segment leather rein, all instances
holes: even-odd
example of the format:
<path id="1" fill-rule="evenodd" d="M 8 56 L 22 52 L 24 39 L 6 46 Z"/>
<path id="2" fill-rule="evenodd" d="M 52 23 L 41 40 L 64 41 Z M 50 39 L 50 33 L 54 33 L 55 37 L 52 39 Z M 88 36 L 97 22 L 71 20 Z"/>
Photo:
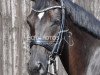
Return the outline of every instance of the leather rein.
<path id="1" fill-rule="evenodd" d="M 56 60 L 55 59 L 57 55 L 58 57 L 61 53 L 63 49 L 63 45 L 67 42 L 67 44 L 68 44 L 70 32 L 69 33 L 68 25 L 66 28 L 65 23 L 65 9 L 63 0 L 60 0 L 61 6 L 54 6 L 46 8 L 42 10 L 35 10 L 33 7 L 33 11 L 38 12 L 38 13 L 45 12 L 52 9 L 61 9 L 61 20 L 60 31 L 59 31 L 56 39 L 53 43 L 49 43 L 49 41 L 42 38 L 32 39 L 30 43 L 30 48 L 34 45 L 38 45 L 43 47 L 51 52 L 50 57 L 49 55 L 48 68 L 49 70 L 49 66 L 53 64 L 54 66 L 54 73 L 51 74 L 56 74 L 57 73 L 55 69 Z"/>

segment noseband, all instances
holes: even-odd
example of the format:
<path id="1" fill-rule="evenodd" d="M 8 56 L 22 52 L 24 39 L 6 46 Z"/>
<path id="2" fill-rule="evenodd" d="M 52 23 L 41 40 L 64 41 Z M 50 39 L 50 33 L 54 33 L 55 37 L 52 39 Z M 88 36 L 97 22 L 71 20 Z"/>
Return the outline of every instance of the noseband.
<path id="1" fill-rule="evenodd" d="M 50 51 L 51 51 L 50 60 L 49 58 L 50 64 L 55 64 L 55 60 L 56 56 L 60 55 L 63 49 L 63 45 L 66 43 L 66 39 L 68 42 L 69 31 L 68 26 L 65 26 L 65 9 L 64 5 L 63 0 L 60 0 L 61 6 L 55 6 L 43 9 L 44 10 L 37 10 L 33 9 L 33 11 L 38 12 L 38 13 L 45 12 L 52 9 L 61 9 L 61 20 L 60 31 L 59 31 L 56 39 L 53 43 L 49 43 L 49 41 L 42 38 L 34 39 L 31 40 L 30 44 L 30 48 L 34 45 L 38 45 L 43 47 Z"/>

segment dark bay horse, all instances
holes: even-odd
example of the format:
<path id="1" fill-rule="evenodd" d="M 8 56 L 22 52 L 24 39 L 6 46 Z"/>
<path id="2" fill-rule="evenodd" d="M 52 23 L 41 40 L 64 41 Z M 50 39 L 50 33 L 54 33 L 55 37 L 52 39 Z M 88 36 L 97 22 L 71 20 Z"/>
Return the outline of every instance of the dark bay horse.
<path id="1" fill-rule="evenodd" d="M 100 23 L 95 17 L 84 10 L 84 9 L 68 0 L 63 0 L 65 5 L 66 12 L 66 16 L 65 25 L 68 26 L 69 31 L 72 33 L 72 36 L 69 37 L 69 41 L 72 41 L 73 39 L 74 44 L 73 46 L 68 46 L 71 44 L 69 43 L 65 44 L 63 48 L 61 53 L 60 58 L 64 67 L 68 74 L 69 75 L 100 75 L 100 40 L 96 39 L 99 38 L 100 34 L 99 30 L 100 26 Z M 57 36 L 58 31 L 59 33 L 61 22 L 61 9 L 56 8 L 54 9 L 43 12 L 37 12 L 34 10 L 32 10 L 30 15 L 28 16 L 27 21 L 30 27 L 30 32 L 31 36 L 41 37 L 52 36 Z M 49 56 L 50 52 L 44 48 L 40 46 L 35 45 L 34 47 L 33 45 L 30 51 L 31 55 L 30 60 L 28 64 L 28 70 L 30 75 L 47 75 L 47 69 Z M 33 0 L 35 3 L 36 4 L 32 7 L 37 10 L 41 10 L 46 8 L 49 7 L 62 5 L 61 4 L 59 0 Z M 71 37 L 72 39 L 70 39 Z M 49 41 L 51 41 L 50 39 Z"/>

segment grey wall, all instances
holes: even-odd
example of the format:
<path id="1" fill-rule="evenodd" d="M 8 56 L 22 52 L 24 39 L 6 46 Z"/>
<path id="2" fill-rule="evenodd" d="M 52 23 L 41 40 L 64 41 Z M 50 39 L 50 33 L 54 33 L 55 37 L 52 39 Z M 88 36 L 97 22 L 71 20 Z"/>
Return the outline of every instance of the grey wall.
<path id="1" fill-rule="evenodd" d="M 28 24 L 27 26 L 26 19 L 27 15 L 30 13 L 31 7 L 31 2 L 28 0 L 0 0 L 0 75 L 29 75 L 27 74 L 26 65 L 27 61 L 28 63 L 29 56 L 28 51 L 29 51 L 28 47 L 29 49 L 27 42 L 28 44 L 29 31 Z"/>

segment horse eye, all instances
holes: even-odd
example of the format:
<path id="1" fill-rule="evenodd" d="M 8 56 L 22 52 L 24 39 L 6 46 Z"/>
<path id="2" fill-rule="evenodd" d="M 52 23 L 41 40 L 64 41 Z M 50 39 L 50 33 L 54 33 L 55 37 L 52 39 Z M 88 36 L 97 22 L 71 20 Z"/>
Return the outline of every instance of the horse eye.
<path id="1" fill-rule="evenodd" d="M 60 21 L 61 20 L 55 20 L 55 22 L 54 20 L 51 26 L 51 27 L 55 25 L 59 26 L 61 24 Z"/>

